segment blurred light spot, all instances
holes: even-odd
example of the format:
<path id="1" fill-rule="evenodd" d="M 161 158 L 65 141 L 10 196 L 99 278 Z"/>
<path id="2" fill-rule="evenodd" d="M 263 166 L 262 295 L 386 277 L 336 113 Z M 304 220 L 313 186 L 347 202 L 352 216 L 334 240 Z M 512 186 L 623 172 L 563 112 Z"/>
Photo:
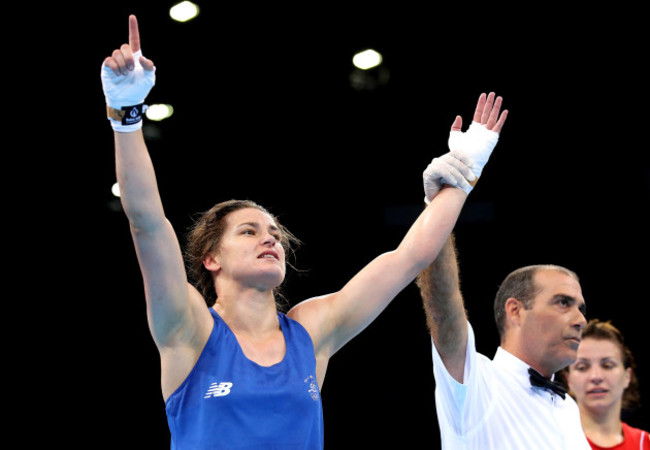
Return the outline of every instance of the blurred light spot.
<path id="1" fill-rule="evenodd" d="M 147 118 L 154 121 L 160 121 L 165 119 L 169 117 L 173 114 L 173 108 L 171 105 L 163 104 L 155 104 L 148 107 L 145 113 Z"/>
<path id="2" fill-rule="evenodd" d="M 196 17 L 199 13 L 199 9 L 197 5 L 189 1 L 184 1 L 177 4 L 170 8 L 170 17 L 174 20 L 181 22 L 185 22 L 190 20 Z"/>
<path id="3" fill-rule="evenodd" d="M 354 66 L 360 69 L 365 70 L 378 66 L 382 61 L 382 55 L 376 51 L 371 49 L 369 49 L 362 52 L 355 54 L 353 58 L 353 62 Z"/>

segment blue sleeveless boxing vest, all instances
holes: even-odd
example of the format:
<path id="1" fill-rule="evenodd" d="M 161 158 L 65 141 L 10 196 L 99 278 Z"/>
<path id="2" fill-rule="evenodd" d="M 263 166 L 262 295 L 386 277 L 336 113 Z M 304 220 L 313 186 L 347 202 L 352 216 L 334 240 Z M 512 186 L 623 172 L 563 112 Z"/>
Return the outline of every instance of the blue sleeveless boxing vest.
<path id="1" fill-rule="evenodd" d="M 180 387 L 167 399 L 166 410 L 171 436 L 171 448 L 175 450 L 224 449 L 323 449 L 323 420 L 321 399 L 316 376 L 316 368 L 313 344 L 310 337 L 301 324 L 278 312 L 279 323 L 286 342 L 286 354 L 282 361 L 270 367 L 260 366 L 246 357 L 231 330 L 214 310 L 210 308 L 215 324 L 207 343 L 195 366 Z"/>

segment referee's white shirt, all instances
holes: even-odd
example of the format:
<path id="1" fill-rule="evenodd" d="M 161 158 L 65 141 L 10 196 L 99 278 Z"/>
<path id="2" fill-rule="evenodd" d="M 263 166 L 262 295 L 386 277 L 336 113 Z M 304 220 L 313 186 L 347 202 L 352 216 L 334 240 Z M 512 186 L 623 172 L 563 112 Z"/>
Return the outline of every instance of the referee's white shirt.
<path id="1" fill-rule="evenodd" d="M 591 450 L 582 429 L 577 404 L 568 394 L 565 399 L 542 388 L 532 387 L 529 380 L 528 365 L 499 347 L 493 360 L 476 352 L 474 331 L 468 322 L 468 341 L 465 363 L 463 384 L 458 383 L 447 371 L 436 348 L 432 345 L 434 375 L 436 383 L 435 394 L 436 408 L 441 436 L 442 448 L 452 450 L 475 449 L 491 449 L 506 450 L 510 449 Z"/>

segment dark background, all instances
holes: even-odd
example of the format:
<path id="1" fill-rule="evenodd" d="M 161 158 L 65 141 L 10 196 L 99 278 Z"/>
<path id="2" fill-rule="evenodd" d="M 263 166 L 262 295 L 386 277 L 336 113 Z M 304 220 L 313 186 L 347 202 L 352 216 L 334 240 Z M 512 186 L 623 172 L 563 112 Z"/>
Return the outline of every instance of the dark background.
<path id="1" fill-rule="evenodd" d="M 432 158 L 445 153 L 449 127 L 457 113 L 469 124 L 479 93 L 496 91 L 511 112 L 497 147 L 478 186 L 470 196 L 456 228 L 463 290 L 479 351 L 491 357 L 498 344 L 491 305 L 499 283 L 513 268 L 532 263 L 555 263 L 574 269 L 580 276 L 590 318 L 610 319 L 623 331 L 636 356 L 646 407 L 629 418 L 629 422 L 648 429 L 649 373 L 645 334 L 648 267 L 648 211 L 650 184 L 647 136 L 646 37 L 640 25 L 640 12 L 619 3 L 616 10 L 545 5 L 508 8 L 462 4 L 309 5 L 243 4 L 236 8 L 200 1 L 201 15 L 191 23 L 173 23 L 166 12 L 173 3 L 132 1 L 94 9 L 42 12 L 39 21 L 27 23 L 45 38 L 35 54 L 49 58 L 44 74 L 66 79 L 61 90 L 44 85 L 55 105 L 76 105 L 66 120 L 56 116 L 53 125 L 67 125 L 50 133 L 40 165 L 62 182 L 66 194 L 47 219 L 61 227 L 61 233 L 48 238 L 64 256 L 48 267 L 59 316 L 42 314 L 52 329 L 46 341 L 52 372 L 63 378 L 57 402 L 71 405 L 75 415 L 50 414 L 58 439 L 92 449 L 97 442 L 115 448 L 166 448 L 169 434 L 159 384 L 159 358 L 147 327 L 141 279 L 125 217 L 109 189 L 115 181 L 112 132 L 105 118 L 99 71 L 101 61 L 128 38 L 128 13 L 138 15 L 144 54 L 157 64 L 157 82 L 147 102 L 172 104 L 175 116 L 159 124 L 144 124 L 166 212 L 181 237 L 194 214 L 229 198 L 249 198 L 264 205 L 304 242 L 295 262 L 302 272 L 291 272 L 285 292 L 291 303 L 338 289 L 373 257 L 396 247 L 423 204 L 422 172 Z M 429 339 L 417 289 L 411 284 L 376 321 L 332 358 L 322 393 L 327 448 L 367 448 L 398 443 L 401 448 L 436 448 L 438 440 Z M 370 46 L 384 54 L 384 65 L 364 76 L 375 88 L 353 88 L 353 54 Z M 29 139 L 44 138 L 34 129 Z"/>

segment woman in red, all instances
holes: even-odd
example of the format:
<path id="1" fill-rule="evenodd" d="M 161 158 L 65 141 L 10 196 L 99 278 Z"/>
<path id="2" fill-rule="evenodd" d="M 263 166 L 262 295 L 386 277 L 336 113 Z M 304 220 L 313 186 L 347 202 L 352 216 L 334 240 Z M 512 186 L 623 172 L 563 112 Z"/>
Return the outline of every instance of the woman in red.
<path id="1" fill-rule="evenodd" d="M 622 333 L 610 323 L 592 319 L 582 333 L 582 341 L 579 347 L 576 361 L 566 369 L 566 377 L 569 389 L 579 405 L 582 425 L 589 442 L 593 449 L 614 449 L 618 450 L 641 449 L 650 449 L 650 438 L 648 432 L 632 427 L 621 421 L 621 410 L 635 407 L 639 400 L 638 384 L 634 369 L 635 365 L 632 353 L 625 344 Z"/>

